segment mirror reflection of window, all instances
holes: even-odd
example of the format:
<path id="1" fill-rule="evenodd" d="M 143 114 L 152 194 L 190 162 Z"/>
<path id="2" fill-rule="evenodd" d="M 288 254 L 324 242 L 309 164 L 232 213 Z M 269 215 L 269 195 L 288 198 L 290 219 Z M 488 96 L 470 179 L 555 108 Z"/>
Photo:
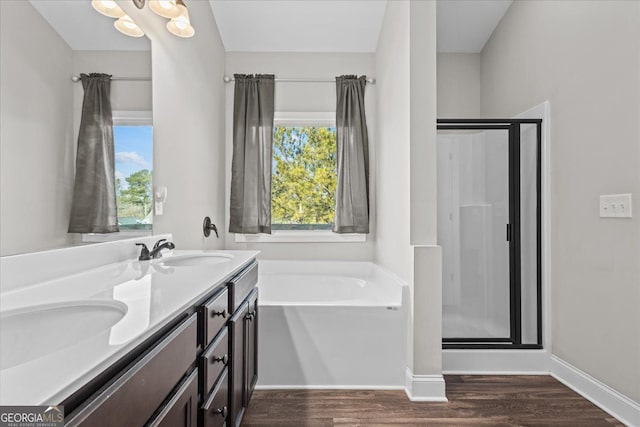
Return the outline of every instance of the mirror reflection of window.
<path id="1" fill-rule="evenodd" d="M 125 125 L 118 125 L 114 122 L 115 166 L 115 176 L 118 218 L 120 230 L 151 230 L 153 221 L 152 172 L 152 149 L 153 145 L 152 134 L 153 129 L 151 125 L 141 125 L 137 126 Z"/>

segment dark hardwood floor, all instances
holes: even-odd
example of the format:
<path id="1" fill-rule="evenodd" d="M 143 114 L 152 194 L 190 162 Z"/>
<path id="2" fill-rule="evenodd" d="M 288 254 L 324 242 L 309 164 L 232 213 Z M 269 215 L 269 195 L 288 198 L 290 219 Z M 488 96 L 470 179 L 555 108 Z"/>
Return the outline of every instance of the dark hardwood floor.
<path id="1" fill-rule="evenodd" d="M 352 426 L 557 426 L 624 426 L 615 419 L 550 376 L 446 376 L 448 403 L 426 403 L 410 402 L 403 391 L 360 390 L 356 391 L 334 390 L 285 390 L 255 391 L 242 426 L 295 426 L 299 427 Z"/>

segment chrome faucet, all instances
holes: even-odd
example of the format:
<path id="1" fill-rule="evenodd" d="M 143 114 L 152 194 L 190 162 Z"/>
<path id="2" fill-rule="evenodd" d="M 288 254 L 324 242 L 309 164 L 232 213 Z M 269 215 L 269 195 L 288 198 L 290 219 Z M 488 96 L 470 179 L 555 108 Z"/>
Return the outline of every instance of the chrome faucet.
<path id="1" fill-rule="evenodd" d="M 167 249 L 171 250 L 175 248 L 175 244 L 165 239 L 159 239 L 155 244 L 151 252 L 144 243 L 136 243 L 137 246 L 142 246 L 140 255 L 138 259 L 142 261 L 159 258 L 163 256 L 161 252 L 163 249 Z"/>

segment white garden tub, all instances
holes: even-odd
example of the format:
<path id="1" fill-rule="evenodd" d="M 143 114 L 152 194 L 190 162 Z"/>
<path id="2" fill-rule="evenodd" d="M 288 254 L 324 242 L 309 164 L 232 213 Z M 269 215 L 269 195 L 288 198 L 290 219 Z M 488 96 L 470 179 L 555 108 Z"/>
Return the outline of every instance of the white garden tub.
<path id="1" fill-rule="evenodd" d="M 259 375 L 258 386 L 263 388 L 401 388 L 403 384 L 406 365 L 407 302 L 408 288 L 405 283 L 375 264 L 366 262 L 316 261 L 259 261 Z"/>

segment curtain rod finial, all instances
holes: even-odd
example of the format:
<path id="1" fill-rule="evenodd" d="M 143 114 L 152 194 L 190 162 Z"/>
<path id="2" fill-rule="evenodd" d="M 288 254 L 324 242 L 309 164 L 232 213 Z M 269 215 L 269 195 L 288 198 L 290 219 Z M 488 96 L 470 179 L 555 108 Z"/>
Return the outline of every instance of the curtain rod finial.
<path id="1" fill-rule="evenodd" d="M 224 82 L 228 83 L 232 81 L 232 78 L 226 75 L 223 78 Z"/>

